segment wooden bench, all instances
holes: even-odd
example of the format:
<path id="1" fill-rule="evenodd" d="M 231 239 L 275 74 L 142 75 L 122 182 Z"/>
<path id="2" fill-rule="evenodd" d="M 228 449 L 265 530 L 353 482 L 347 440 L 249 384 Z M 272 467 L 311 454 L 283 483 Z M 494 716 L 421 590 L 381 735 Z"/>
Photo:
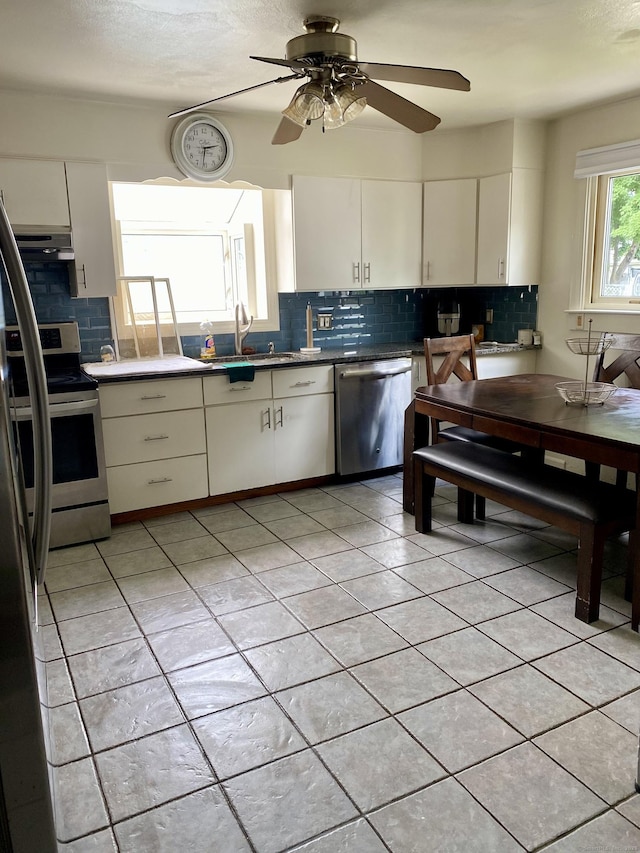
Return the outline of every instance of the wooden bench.
<path id="1" fill-rule="evenodd" d="M 465 523 L 473 523 L 473 496 L 477 494 L 561 528 L 578 537 L 577 590 L 575 614 L 580 621 L 591 622 L 598 619 L 605 538 L 610 535 L 634 530 L 636 497 L 635 492 L 607 483 L 590 480 L 578 474 L 544 465 L 534 465 L 519 457 L 487 447 L 457 441 L 424 447 L 413 452 L 416 530 L 425 534 L 431 530 L 431 502 L 437 477 L 458 486 L 458 519 Z M 632 628 L 638 631 L 638 614 L 640 610 L 640 578 L 632 578 L 630 560 L 625 595 L 629 599 L 633 598 Z M 630 549 L 637 546 L 636 537 L 633 532 Z"/>

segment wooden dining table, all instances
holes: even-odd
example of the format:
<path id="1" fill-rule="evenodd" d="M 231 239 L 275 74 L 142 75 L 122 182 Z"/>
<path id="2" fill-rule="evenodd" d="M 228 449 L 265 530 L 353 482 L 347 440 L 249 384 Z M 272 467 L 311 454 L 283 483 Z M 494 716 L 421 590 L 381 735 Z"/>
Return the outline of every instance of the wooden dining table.
<path id="1" fill-rule="evenodd" d="M 404 486 L 403 503 L 405 511 L 413 513 L 413 468 L 411 457 L 413 450 L 429 443 L 429 417 L 499 436 L 545 452 L 561 454 L 635 474 L 637 500 L 635 530 L 640 532 L 640 389 L 621 388 L 602 405 L 568 405 L 561 398 L 555 386 L 568 378 L 547 374 L 522 374 L 511 376 L 419 387 L 405 417 Z M 631 535 L 630 540 L 630 555 L 632 584 L 640 583 L 640 535 Z M 633 613 L 633 621 L 637 624 L 638 614 Z"/>

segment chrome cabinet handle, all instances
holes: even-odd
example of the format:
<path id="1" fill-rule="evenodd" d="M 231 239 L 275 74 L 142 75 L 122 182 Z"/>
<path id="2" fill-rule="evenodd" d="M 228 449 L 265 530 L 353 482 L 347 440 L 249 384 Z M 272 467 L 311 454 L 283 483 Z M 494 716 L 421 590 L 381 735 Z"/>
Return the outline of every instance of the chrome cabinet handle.
<path id="1" fill-rule="evenodd" d="M 161 399 L 165 399 L 167 395 L 163 394 L 158 394 L 154 395 L 145 395 L 141 397 L 140 396 L 140 400 L 145 400 L 143 401 L 150 400 Z"/>
<path id="2" fill-rule="evenodd" d="M 505 274 L 504 270 L 505 264 L 504 258 L 499 258 L 498 263 L 498 278 L 503 278 Z"/>
<path id="3" fill-rule="evenodd" d="M 164 434 L 159 434 L 161 435 L 153 436 L 146 436 L 144 439 L 145 442 L 163 440 L 165 440 L 169 438 L 169 436 Z"/>
<path id="4" fill-rule="evenodd" d="M 431 279 L 431 262 L 429 259 L 426 263 L 426 276 L 425 276 L 427 281 Z"/>
<path id="5" fill-rule="evenodd" d="M 268 408 L 262 412 L 262 429 L 271 429 L 271 410 L 272 409 Z"/>
<path id="6" fill-rule="evenodd" d="M 275 428 L 283 428 L 283 408 L 281 405 L 278 409 L 274 410 L 275 420 Z M 279 418 L 277 417 L 279 412 Z"/>
<path id="7" fill-rule="evenodd" d="M 354 262 L 353 267 L 352 278 L 354 283 L 360 283 L 360 262 Z"/>
<path id="8" fill-rule="evenodd" d="M 316 384 L 316 380 L 308 380 L 304 381 L 299 381 L 295 383 L 291 386 L 289 387 L 304 387 Z"/>
<path id="9" fill-rule="evenodd" d="M 252 386 L 248 385 L 243 385 L 241 386 L 235 385 L 227 389 L 231 392 L 244 391 L 251 390 Z"/>
<path id="10" fill-rule="evenodd" d="M 363 263 L 364 283 L 370 283 L 370 263 L 368 262 L 364 264 Z"/>
<path id="11" fill-rule="evenodd" d="M 152 479 L 147 481 L 148 486 L 149 485 L 160 484 L 171 482 L 173 481 L 173 478 L 167 477 L 163 477 L 165 478 Z"/>

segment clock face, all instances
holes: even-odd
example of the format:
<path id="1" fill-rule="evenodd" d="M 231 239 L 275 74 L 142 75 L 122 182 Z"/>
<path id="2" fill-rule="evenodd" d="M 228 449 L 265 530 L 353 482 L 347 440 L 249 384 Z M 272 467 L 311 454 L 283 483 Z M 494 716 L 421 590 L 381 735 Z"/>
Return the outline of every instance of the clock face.
<path id="1" fill-rule="evenodd" d="M 179 169 L 186 175 L 197 180 L 208 181 L 217 180 L 229 171 L 233 160 L 233 149 L 230 135 L 224 126 L 211 116 L 199 114 L 188 116 L 175 126 L 171 140 L 171 149 L 174 160 Z"/>
<path id="2" fill-rule="evenodd" d="M 207 173 L 217 171 L 224 162 L 227 155 L 227 144 L 221 132 L 215 127 L 205 122 L 199 122 L 192 125 L 185 133 L 183 137 L 183 150 L 186 158 L 194 167 Z"/>

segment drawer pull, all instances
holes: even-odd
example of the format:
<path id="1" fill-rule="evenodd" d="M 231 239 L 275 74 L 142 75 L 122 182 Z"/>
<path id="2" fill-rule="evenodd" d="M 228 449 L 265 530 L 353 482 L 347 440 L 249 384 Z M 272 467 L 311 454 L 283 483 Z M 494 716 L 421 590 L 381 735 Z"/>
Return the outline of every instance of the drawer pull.
<path id="1" fill-rule="evenodd" d="M 242 391 L 251 390 L 252 386 L 248 385 L 238 386 L 239 385 L 235 385 L 227 390 L 231 391 L 229 392 Z"/>
<path id="2" fill-rule="evenodd" d="M 162 435 L 152 436 L 146 436 L 144 439 L 145 442 L 161 440 L 165 440 L 169 438 L 169 436 L 168 435 L 160 434 Z"/>
<path id="3" fill-rule="evenodd" d="M 142 401 L 146 400 L 165 399 L 167 395 L 163 394 L 158 394 L 154 395 L 145 395 L 140 398 Z"/>
<path id="4" fill-rule="evenodd" d="M 292 387 L 300 387 L 309 386 L 313 384 L 316 384 L 316 380 L 307 380 L 305 381 L 299 381 L 295 383 Z"/>
<path id="5" fill-rule="evenodd" d="M 149 485 L 160 484 L 165 483 L 172 482 L 173 478 L 167 477 L 163 477 L 165 478 L 154 479 L 148 480 L 147 483 Z"/>

